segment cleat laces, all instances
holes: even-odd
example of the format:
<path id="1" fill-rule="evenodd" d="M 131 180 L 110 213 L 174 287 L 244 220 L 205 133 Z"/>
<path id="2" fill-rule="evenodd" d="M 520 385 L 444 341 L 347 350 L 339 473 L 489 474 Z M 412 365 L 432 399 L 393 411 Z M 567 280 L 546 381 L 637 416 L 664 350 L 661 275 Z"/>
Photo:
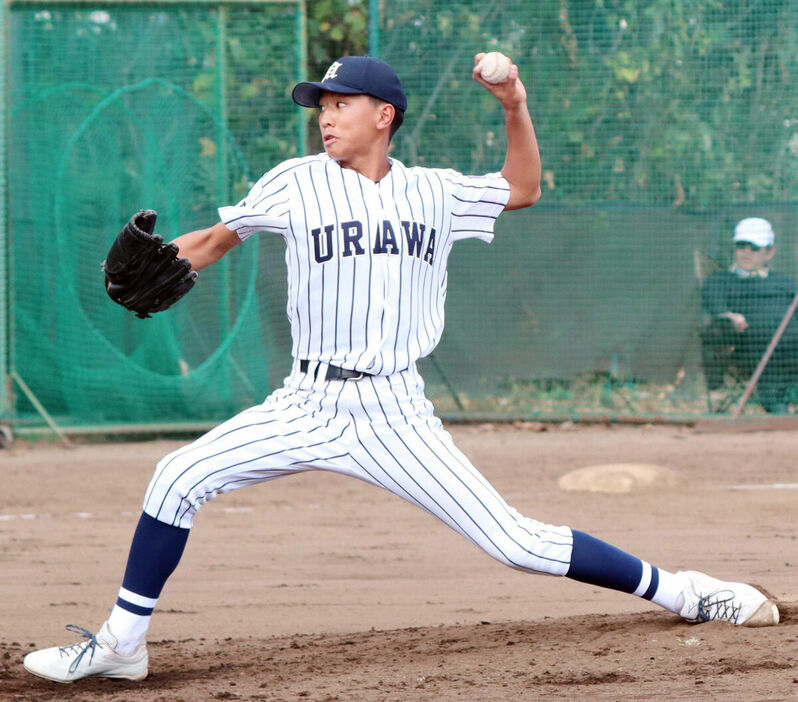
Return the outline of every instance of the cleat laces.
<path id="1" fill-rule="evenodd" d="M 79 642 L 63 647 L 58 647 L 62 656 L 69 656 L 77 654 L 68 669 L 70 673 L 74 673 L 77 669 L 86 653 L 90 653 L 89 659 L 89 663 L 91 663 L 97 647 L 103 648 L 102 644 L 97 640 L 96 635 L 84 628 L 73 624 L 70 624 L 65 627 L 68 631 L 78 634 L 84 638 L 84 641 Z"/>
<path id="2" fill-rule="evenodd" d="M 719 590 L 707 595 L 699 597 L 698 606 L 698 621 L 705 622 L 719 619 L 737 624 L 742 608 L 742 604 L 734 605 L 734 593 L 730 590 Z"/>

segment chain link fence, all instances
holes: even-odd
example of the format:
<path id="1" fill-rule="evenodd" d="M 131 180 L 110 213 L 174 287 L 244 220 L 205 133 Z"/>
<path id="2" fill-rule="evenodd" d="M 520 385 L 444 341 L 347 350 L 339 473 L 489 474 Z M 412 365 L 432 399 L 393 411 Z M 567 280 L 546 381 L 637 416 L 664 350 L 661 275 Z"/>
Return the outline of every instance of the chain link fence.
<path id="1" fill-rule="evenodd" d="M 708 276 L 735 263 L 732 233 L 738 219 L 765 216 L 777 232 L 771 269 L 795 277 L 798 267 L 798 5 L 775 0 L 677 3 L 401 0 L 371 3 L 370 46 L 403 77 L 410 105 L 391 154 L 405 163 L 447 167 L 474 173 L 501 169 L 505 145 L 501 107 L 470 78 L 474 52 L 497 49 L 514 57 L 526 86 L 543 157 L 543 199 L 531 209 L 501 215 L 493 245 L 464 241 L 451 254 L 446 332 L 435 354 L 421 362 L 430 395 L 443 417 L 677 419 L 731 410 L 753 368 L 733 368 L 711 392 L 725 396 L 713 405 L 705 367 L 706 314 L 700 295 Z M 158 231 L 167 239 L 212 222 L 217 205 L 235 202 L 273 163 L 309 150 L 314 126 L 289 98 L 292 85 L 305 77 L 304 5 L 299 1 L 70 3 L 15 0 L 3 6 L 4 153 L 6 162 L 0 249 L 0 317 L 0 361 L 9 371 L 0 398 L 0 416 L 18 425 L 94 428 L 213 423 L 262 399 L 285 375 L 290 365 L 282 246 L 277 237 L 263 237 L 231 252 L 180 305 L 150 320 L 139 320 L 106 300 L 99 266 L 116 232 L 139 206 L 159 211 Z M 770 413 L 795 412 L 797 396 L 787 395 Z M 763 352 L 776 327 L 771 319 L 758 344 Z M 755 394 L 744 412 L 766 411 Z"/>

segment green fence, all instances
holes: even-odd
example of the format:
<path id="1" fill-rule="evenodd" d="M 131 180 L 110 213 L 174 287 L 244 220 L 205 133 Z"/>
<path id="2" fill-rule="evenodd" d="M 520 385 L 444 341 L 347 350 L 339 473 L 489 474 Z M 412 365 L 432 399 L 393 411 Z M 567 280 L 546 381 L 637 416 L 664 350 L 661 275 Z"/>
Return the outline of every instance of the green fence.
<path id="1" fill-rule="evenodd" d="M 514 58 L 527 88 L 543 161 L 543 198 L 533 209 L 502 215 L 492 246 L 469 242 L 455 248 L 450 269 L 446 332 L 434 358 L 424 366 L 440 409 L 461 416 L 490 413 L 532 417 L 701 415 L 711 409 L 702 366 L 700 290 L 707 273 L 733 262 L 731 235 L 737 220 L 750 215 L 769 218 L 778 235 L 772 268 L 796 276 L 798 270 L 798 4 L 784 0 L 672 3 L 507 0 L 487 3 L 407 0 L 384 5 L 380 36 L 371 46 L 398 69 L 408 91 L 409 106 L 405 124 L 396 136 L 395 155 L 406 162 L 455 167 L 471 173 L 500 169 L 504 158 L 503 115 L 495 100 L 469 78 L 476 51 L 500 50 Z M 751 367 L 729 374 L 726 399 L 712 409 L 736 403 Z M 764 351 L 776 323 L 759 342 Z M 753 400 L 745 412 L 763 411 Z"/>
<path id="2" fill-rule="evenodd" d="M 747 216 L 768 217 L 777 235 L 773 269 L 798 276 L 798 8 L 793 1 L 649 2 L 498 0 L 484 3 L 423 0 L 371 1 L 370 49 L 395 66 L 404 80 L 410 106 L 392 154 L 406 163 L 453 167 L 468 173 L 500 169 L 504 158 L 503 115 L 494 100 L 469 78 L 475 51 L 503 50 L 516 60 L 528 90 L 544 163 L 543 200 L 533 208 L 501 215 L 493 245 L 464 241 L 451 256 L 446 332 L 435 354 L 422 362 L 429 393 L 444 417 L 694 417 L 710 412 L 701 348 L 701 286 L 711 270 L 727 268 L 734 258 L 730 237 L 736 221 Z M 303 2 L 12 2 L 4 7 L 5 119 L 6 196 L 0 202 L 0 356 L 9 380 L 0 390 L 0 413 L 21 427 L 50 421 L 64 427 L 215 422 L 263 398 L 284 376 L 290 365 L 283 246 L 277 237 L 254 238 L 201 275 L 202 281 L 182 303 L 150 320 L 140 320 L 107 300 L 99 266 L 114 236 L 134 210 L 147 206 L 159 211 L 158 231 L 167 239 L 214 222 L 216 206 L 236 201 L 269 166 L 317 145 L 314 124 L 290 100 L 291 86 L 306 73 Z M 740 373 L 723 385 L 732 401 L 740 395 Z M 745 412 L 763 412 L 755 397 Z"/>
<path id="3" fill-rule="evenodd" d="M 287 331 L 274 325 L 272 306 L 285 307 L 257 274 L 261 257 L 282 255 L 259 241 L 203 275 L 203 283 L 185 304 L 147 321 L 138 320 L 106 299 L 100 265 L 116 232 L 137 208 L 154 208 L 160 213 L 157 230 L 167 239 L 216 222 L 216 206 L 238 200 L 267 167 L 304 149 L 301 112 L 291 103 L 289 89 L 303 74 L 303 8 L 299 2 L 152 3 L 70 4 L 14 1 L 10 7 L 8 164 L 12 310 L 11 365 L 17 415 L 39 419 L 39 405 L 59 424 L 153 423 L 212 420 L 261 400 L 271 381 L 270 362 Z"/>

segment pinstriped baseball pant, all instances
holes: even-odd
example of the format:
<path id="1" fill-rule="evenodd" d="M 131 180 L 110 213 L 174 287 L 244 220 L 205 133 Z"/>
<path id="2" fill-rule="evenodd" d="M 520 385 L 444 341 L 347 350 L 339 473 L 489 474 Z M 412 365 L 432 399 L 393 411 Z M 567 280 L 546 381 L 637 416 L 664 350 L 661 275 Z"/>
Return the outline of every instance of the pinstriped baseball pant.
<path id="1" fill-rule="evenodd" d="M 389 491 L 429 512 L 504 564 L 522 570 L 563 576 L 569 569 L 573 540 L 570 528 L 547 525 L 523 516 L 510 506 L 456 447 L 423 394 L 423 380 L 414 367 L 390 376 L 367 376 L 359 380 L 313 380 L 312 370 L 301 374 L 295 361 L 294 369 L 283 385 L 261 404 L 243 411 L 190 444 L 171 453 L 159 462 L 144 498 L 144 512 L 161 522 L 188 529 L 201 506 L 218 494 L 303 471 L 326 470 L 353 476 Z"/>

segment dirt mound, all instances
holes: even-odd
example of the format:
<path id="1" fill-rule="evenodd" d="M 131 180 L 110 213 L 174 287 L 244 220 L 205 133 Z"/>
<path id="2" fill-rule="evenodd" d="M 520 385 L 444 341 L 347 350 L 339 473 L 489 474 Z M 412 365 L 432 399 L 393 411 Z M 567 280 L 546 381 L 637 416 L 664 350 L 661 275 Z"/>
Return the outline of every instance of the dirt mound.
<path id="1" fill-rule="evenodd" d="M 798 595 L 794 566 L 795 432 L 698 433 L 686 428 L 551 427 L 544 433 L 495 425 L 449 427 L 457 443 L 513 507 L 529 517 L 584 530 L 668 570 L 695 569 L 764 587 L 780 600 L 781 625 L 749 630 L 724 624 L 690 625 L 644 600 L 565 579 L 530 575 L 501 566 L 451 530 L 404 501 L 358 481 L 331 474 L 305 474 L 221 496 L 201 509 L 181 563 L 162 593 L 150 632 L 150 677 L 141 683 L 88 679 L 66 686 L 31 677 L 21 666 L 22 656 L 32 649 L 75 641 L 63 626 L 72 623 L 97 631 L 116 599 L 142 497 L 156 461 L 183 442 L 166 441 L 78 446 L 74 449 L 20 444 L 0 452 L 4 488 L 0 500 L 0 701 L 196 702 L 209 700 L 347 702 L 494 702 L 528 700 L 785 700 L 798 698 Z M 557 486 L 561 476 L 582 466 L 635 464 L 672 467 L 687 483 L 625 493 L 566 491 Z"/>
<path id="2" fill-rule="evenodd" d="M 625 493 L 680 485 L 685 482 L 677 472 L 663 466 L 634 463 L 616 463 L 602 465 L 590 466 L 572 471 L 562 476 L 557 483 L 562 490 L 576 491 Z"/>
<path id="3" fill-rule="evenodd" d="M 726 624 L 690 625 L 669 614 L 592 615 L 541 621 L 429 627 L 330 635 L 294 635 L 267 639 L 162 641 L 150 644 L 151 668 L 149 679 L 139 683 L 105 680 L 84 680 L 67 687 L 28 676 L 21 667 L 22 646 L 0 646 L 3 699 L 50 701 L 65 699 L 86 701 L 147 702 L 154 700 L 239 700 L 335 702 L 504 700 L 539 699 L 717 699 L 790 698 L 798 692 L 794 671 L 798 657 L 794 642 L 798 633 L 798 606 L 782 604 L 783 622 L 779 627 L 746 631 Z"/>

